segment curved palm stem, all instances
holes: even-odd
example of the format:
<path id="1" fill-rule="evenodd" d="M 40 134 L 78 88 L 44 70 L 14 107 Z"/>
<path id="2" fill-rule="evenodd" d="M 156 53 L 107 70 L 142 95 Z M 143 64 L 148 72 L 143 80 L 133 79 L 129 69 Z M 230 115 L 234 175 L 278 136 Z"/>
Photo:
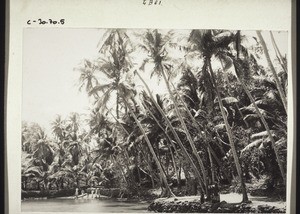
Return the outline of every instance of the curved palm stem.
<path id="1" fill-rule="evenodd" d="M 241 117 L 247 128 L 249 128 L 249 125 L 247 121 L 245 120 L 243 115 L 239 108 L 238 103 L 233 104 L 235 105 L 237 109 L 239 114 Z M 223 72 L 225 76 L 225 81 L 226 81 L 228 85 L 230 85 L 229 78 L 228 80 L 227 72 L 225 72 L 225 70 L 222 60 L 220 60 L 221 65 Z M 228 90 L 228 94 L 231 96 L 232 96 L 230 92 L 230 90 Z M 236 46 L 239 47 L 239 45 Z M 238 50 L 237 53 L 239 52 Z"/>
<path id="2" fill-rule="evenodd" d="M 207 174 L 204 165 L 201 158 L 198 153 L 196 147 L 190 134 L 187 127 L 179 110 L 178 105 L 171 90 L 169 82 L 164 71 L 163 67 L 162 66 L 160 67 L 162 75 L 168 89 L 171 99 L 173 102 L 175 109 L 177 115 L 180 121 L 180 122 L 184 129 L 186 133 L 185 133 L 186 135 L 193 152 L 197 160 L 201 170 L 204 182 L 206 192 L 208 195 L 207 187 L 208 189 L 208 185 Z"/>
<path id="3" fill-rule="evenodd" d="M 133 170 L 130 170 L 129 166 L 131 165 L 130 158 L 130 157 L 126 148 L 122 151 L 124 151 L 124 155 L 126 163 L 125 166 L 126 164 L 126 168 L 128 172 L 129 172 L 132 179 L 130 180 L 134 181 L 134 175 L 132 171 Z M 129 132 L 124 128 L 124 127 L 118 120 L 111 112 L 107 107 L 106 105 L 105 107 L 108 111 L 112 117 L 113 117 L 116 122 L 122 129 L 127 135 L 128 136 L 130 136 Z"/>
<path id="4" fill-rule="evenodd" d="M 203 186 L 204 181 L 201 174 L 200 173 L 191 157 L 184 146 L 178 135 L 175 130 L 170 121 L 165 114 L 165 113 L 157 103 L 154 98 L 151 92 L 149 87 L 142 77 L 141 77 L 137 71 L 135 71 L 135 72 L 144 85 L 152 101 L 160 113 L 163 117 L 171 131 L 175 139 L 183 153 L 183 154 L 188 162 L 190 163 L 193 170 L 196 175 L 196 177 L 198 180 L 202 191 L 205 192 L 204 185 Z"/>
<path id="5" fill-rule="evenodd" d="M 132 110 L 125 97 L 123 96 L 122 95 L 123 100 L 129 111 L 139 128 L 143 135 L 149 149 L 159 170 L 162 180 L 167 191 L 167 193 L 166 191 L 167 197 L 173 197 L 175 196 L 173 192 L 171 190 L 168 184 L 167 180 L 166 175 L 158 158 L 145 131 L 140 122 L 133 111 Z"/>
<path id="6" fill-rule="evenodd" d="M 279 91 L 280 97 L 282 101 L 283 105 L 285 109 L 286 114 L 287 112 L 287 105 L 286 96 L 283 89 L 281 85 L 277 74 L 270 57 L 266 44 L 264 40 L 260 31 L 256 31 L 262 46 L 269 66 L 275 80 L 278 91 Z"/>
<path id="7" fill-rule="evenodd" d="M 180 157 L 177 150 L 175 145 L 172 141 L 171 137 L 169 135 L 162 126 L 158 120 L 150 110 L 147 106 L 148 105 L 144 105 L 145 108 L 150 115 L 155 121 L 160 128 L 163 132 L 167 139 L 167 142 L 168 148 L 170 151 L 173 164 L 173 165 L 177 179 L 178 185 L 180 184 L 180 180 L 179 175 L 177 172 L 176 164 L 175 161 L 173 153 L 169 144 L 172 144 L 170 145 L 174 148 L 175 154 L 179 157 Z"/>
<path id="8" fill-rule="evenodd" d="M 234 159 L 235 164 L 238 174 L 241 184 L 243 194 L 243 198 L 242 201 L 245 202 L 249 201 L 247 193 L 245 184 L 241 167 L 238 157 L 237 153 L 233 139 L 233 135 L 229 124 L 227 119 L 226 112 L 225 112 L 221 97 L 218 87 L 216 83 L 216 79 L 214 73 L 212 69 L 211 63 L 209 58 L 207 58 L 207 63 L 210 73 L 211 78 L 217 95 L 217 99 L 225 125 L 227 133 L 228 138 L 230 143 L 231 149 Z"/>
<path id="9" fill-rule="evenodd" d="M 260 111 L 253 97 L 245 84 L 237 74 L 237 72 L 236 72 L 236 76 L 243 89 L 247 95 L 255 109 L 266 130 L 269 137 L 271 141 L 272 147 L 273 147 L 276 158 L 284 183 L 285 186 L 286 184 L 286 178 L 283 166 L 279 157 L 278 151 L 276 147 L 275 141 L 268 125 L 264 117 Z M 237 68 L 234 64 L 235 72 Z"/>
<path id="10" fill-rule="evenodd" d="M 272 31 L 270 31 L 270 34 L 273 46 L 275 50 L 277 57 L 278 58 L 283 69 L 287 74 L 287 67 L 285 62 L 284 61 L 280 51 L 275 41 Z"/>
<path id="11" fill-rule="evenodd" d="M 178 96 L 180 101 L 183 105 L 185 109 L 185 110 L 188 114 L 188 115 L 196 129 L 197 129 L 198 135 L 199 133 L 199 136 L 202 131 L 200 126 L 191 113 L 188 108 L 186 104 L 180 95 L 178 91 L 175 86 L 171 83 L 175 92 Z M 219 166 L 221 167 L 221 164 L 219 159 L 210 145 L 208 141 L 207 143 L 206 137 L 206 133 L 204 137 L 204 142 L 208 148 L 208 153 L 210 157 L 213 156 Z M 213 164 L 212 161 L 211 157 L 210 159 L 211 165 Z M 227 174 L 226 177 L 228 177 Z M 212 168 L 211 170 L 213 170 Z M 213 181 L 212 183 L 214 183 Z"/>

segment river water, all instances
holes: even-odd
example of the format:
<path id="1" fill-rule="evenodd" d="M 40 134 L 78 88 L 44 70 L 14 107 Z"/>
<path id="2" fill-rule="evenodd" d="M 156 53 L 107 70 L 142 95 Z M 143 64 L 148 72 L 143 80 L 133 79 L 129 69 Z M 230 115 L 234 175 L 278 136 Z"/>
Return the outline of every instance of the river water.
<path id="1" fill-rule="evenodd" d="M 149 204 L 148 202 L 126 202 L 118 201 L 110 199 L 41 199 L 39 200 L 26 200 L 21 202 L 21 208 L 22 212 L 103 212 L 107 213 L 111 212 L 120 213 L 143 213 L 148 212 L 147 208 Z"/>

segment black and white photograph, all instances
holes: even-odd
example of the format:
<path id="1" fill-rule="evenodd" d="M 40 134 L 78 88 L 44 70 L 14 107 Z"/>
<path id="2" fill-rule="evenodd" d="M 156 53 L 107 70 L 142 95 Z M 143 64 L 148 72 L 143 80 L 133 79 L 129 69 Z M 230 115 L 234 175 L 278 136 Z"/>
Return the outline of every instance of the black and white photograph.
<path id="1" fill-rule="evenodd" d="M 292 94 L 288 89 L 289 67 L 289 31 L 261 29 L 250 30 L 214 28 L 209 29 L 155 28 L 113 28 L 29 27 L 23 29 L 21 129 L 21 143 L 20 183 L 14 185 L 21 189 L 21 212 L 144 213 L 156 212 L 201 213 L 287 213 L 287 203 L 288 145 L 288 96 Z"/>
<path id="2" fill-rule="evenodd" d="M 4 120 L 5 214 L 19 214 L 166 213 L 295 213 L 296 199 L 295 189 L 296 169 L 296 80 L 295 35 L 293 17 L 294 0 L 226 0 L 156 0 L 94 0 L 26 1 L 10 0 L 7 6 L 5 96 Z"/>

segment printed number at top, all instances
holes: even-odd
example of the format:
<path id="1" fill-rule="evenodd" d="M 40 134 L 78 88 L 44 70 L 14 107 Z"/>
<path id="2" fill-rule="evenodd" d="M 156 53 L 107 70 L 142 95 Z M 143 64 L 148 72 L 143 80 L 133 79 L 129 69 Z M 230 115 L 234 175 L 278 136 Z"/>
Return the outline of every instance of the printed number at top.
<path id="1" fill-rule="evenodd" d="M 161 0 L 143 0 L 143 4 L 146 5 L 161 5 Z"/>

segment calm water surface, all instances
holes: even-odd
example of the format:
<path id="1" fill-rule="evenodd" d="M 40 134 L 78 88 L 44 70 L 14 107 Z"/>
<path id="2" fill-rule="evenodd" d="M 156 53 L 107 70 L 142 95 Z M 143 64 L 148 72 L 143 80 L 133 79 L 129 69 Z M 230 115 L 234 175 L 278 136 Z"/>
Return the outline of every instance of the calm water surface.
<path id="1" fill-rule="evenodd" d="M 75 199 L 43 199 L 39 200 L 28 200 L 22 201 L 21 207 L 23 212 L 116 212 L 120 213 L 123 212 L 142 213 L 148 212 L 147 208 L 149 204 L 148 202 L 124 202 L 108 199 Z"/>

